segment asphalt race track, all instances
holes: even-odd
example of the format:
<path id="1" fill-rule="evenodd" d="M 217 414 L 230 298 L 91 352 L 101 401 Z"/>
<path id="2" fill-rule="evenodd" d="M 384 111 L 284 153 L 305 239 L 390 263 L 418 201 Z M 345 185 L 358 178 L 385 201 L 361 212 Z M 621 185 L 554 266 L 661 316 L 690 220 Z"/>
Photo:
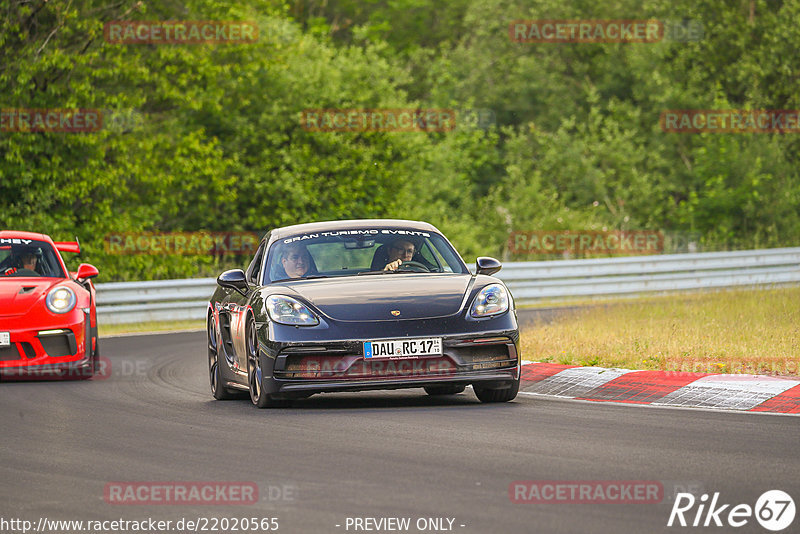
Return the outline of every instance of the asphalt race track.
<path id="1" fill-rule="evenodd" d="M 369 521 L 356 531 L 352 518 L 410 518 L 409 532 L 493 533 L 497 532 L 638 533 L 703 530 L 699 528 L 667 527 L 674 491 L 719 492 L 719 503 L 734 505 L 753 505 L 765 490 L 782 489 L 800 503 L 800 421 L 797 417 L 633 406 L 520 395 L 513 403 L 481 405 L 470 390 L 449 399 L 434 399 L 417 390 L 316 395 L 287 409 L 257 410 L 246 400 L 215 402 L 209 393 L 204 332 L 101 339 L 102 353 L 112 364 L 108 378 L 74 382 L 0 383 L 0 481 L 0 518 L 30 520 L 35 526 L 40 518 L 70 520 L 241 518 L 278 518 L 279 532 L 366 532 Z M 659 481 L 664 487 L 663 501 L 656 504 L 511 503 L 508 486 L 518 480 L 561 481 Z M 258 486 L 259 502 L 250 505 L 162 504 L 111 505 L 103 495 L 108 483 L 129 482 L 252 482 Z M 743 528 L 710 528 L 712 532 L 767 532 L 751 517 Z M 784 532 L 797 532 L 799 518 Z M 696 506 L 686 516 L 692 521 Z M 219 527 L 212 532 L 234 532 Z"/>

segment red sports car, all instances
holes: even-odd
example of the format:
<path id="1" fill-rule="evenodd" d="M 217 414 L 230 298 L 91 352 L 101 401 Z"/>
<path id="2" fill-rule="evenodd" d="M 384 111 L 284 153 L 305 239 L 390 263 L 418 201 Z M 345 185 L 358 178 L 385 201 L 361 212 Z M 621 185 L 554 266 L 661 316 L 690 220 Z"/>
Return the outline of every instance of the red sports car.
<path id="1" fill-rule="evenodd" d="M 0 231 L 0 378 L 51 377 L 89 378 L 94 374 L 98 356 L 95 292 L 91 279 L 98 275 L 98 270 L 90 264 L 81 264 L 75 273 L 69 272 L 59 252 L 80 253 L 79 242 L 54 242 L 47 235 L 17 231 Z"/>

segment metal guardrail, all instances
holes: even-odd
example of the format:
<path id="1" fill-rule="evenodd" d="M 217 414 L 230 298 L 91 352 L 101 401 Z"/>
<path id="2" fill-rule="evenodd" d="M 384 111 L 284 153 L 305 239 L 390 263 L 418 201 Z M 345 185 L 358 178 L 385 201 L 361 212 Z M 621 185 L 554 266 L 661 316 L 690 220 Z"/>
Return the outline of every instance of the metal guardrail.
<path id="1" fill-rule="evenodd" d="M 506 263 L 497 276 L 506 283 L 518 303 L 529 303 L 543 299 L 554 300 L 565 298 L 708 289 L 741 286 L 755 286 L 800 283 L 800 247 L 757 250 L 573 260 L 564 260 Z M 190 279 L 96 284 L 99 321 L 106 323 L 126 323 L 152 321 L 199 320 L 204 318 L 208 301 L 216 286 L 215 278 Z"/>
<path id="2" fill-rule="evenodd" d="M 690 290 L 754 285 L 764 285 L 800 282 L 800 247 L 758 250 L 592 259 L 510 263 L 498 275 L 507 285 L 518 302 L 528 302 L 543 299 Z"/>
<path id="3" fill-rule="evenodd" d="M 116 324 L 157 321 L 202 320 L 205 316 L 209 300 L 216 287 L 216 278 L 199 278 L 150 281 L 103 283 L 96 284 L 98 321 L 108 324 Z"/>

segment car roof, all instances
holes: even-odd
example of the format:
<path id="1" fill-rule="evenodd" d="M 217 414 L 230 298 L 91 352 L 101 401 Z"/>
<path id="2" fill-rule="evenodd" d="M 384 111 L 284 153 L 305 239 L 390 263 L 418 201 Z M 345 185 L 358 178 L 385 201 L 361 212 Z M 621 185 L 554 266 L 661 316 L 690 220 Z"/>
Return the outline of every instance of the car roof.
<path id="1" fill-rule="evenodd" d="M 366 229 L 374 227 L 400 227 L 413 230 L 434 232 L 440 233 L 437 228 L 430 224 L 425 222 L 399 219 L 356 219 L 351 220 L 325 221 L 293 225 L 274 229 L 270 235 L 270 241 L 274 241 L 289 236 L 305 233 L 342 230 L 347 229 Z"/>
<path id="2" fill-rule="evenodd" d="M 48 242 L 52 244 L 53 243 L 52 239 L 48 236 L 40 233 L 28 232 L 24 231 L 6 230 L 2 230 L 0 233 L 0 238 L 9 239 L 24 239 L 44 241 Z"/>

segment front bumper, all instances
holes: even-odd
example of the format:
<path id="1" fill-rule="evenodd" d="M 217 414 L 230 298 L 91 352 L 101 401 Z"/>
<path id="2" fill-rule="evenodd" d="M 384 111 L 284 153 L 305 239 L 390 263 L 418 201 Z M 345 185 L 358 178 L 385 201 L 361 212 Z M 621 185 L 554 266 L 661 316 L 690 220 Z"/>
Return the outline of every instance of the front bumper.
<path id="1" fill-rule="evenodd" d="M 442 337 L 442 355 L 429 357 L 366 359 L 363 354 L 363 342 L 359 340 L 322 343 L 306 343 L 278 344 L 274 359 L 268 359 L 265 363 L 272 364 L 270 393 L 277 394 L 411 388 L 448 384 L 466 385 L 479 383 L 487 387 L 510 387 L 520 376 L 520 359 L 518 351 L 518 330 L 505 331 Z"/>
<path id="2" fill-rule="evenodd" d="M 0 347 L 0 377 L 7 379 L 40 376 L 62 376 L 83 371 L 89 364 L 96 340 L 96 334 L 90 324 L 90 316 L 88 311 L 78 310 L 52 320 L 41 320 L 33 327 L 27 317 L 4 318 L 0 327 L 0 331 L 10 333 L 10 345 Z"/>

